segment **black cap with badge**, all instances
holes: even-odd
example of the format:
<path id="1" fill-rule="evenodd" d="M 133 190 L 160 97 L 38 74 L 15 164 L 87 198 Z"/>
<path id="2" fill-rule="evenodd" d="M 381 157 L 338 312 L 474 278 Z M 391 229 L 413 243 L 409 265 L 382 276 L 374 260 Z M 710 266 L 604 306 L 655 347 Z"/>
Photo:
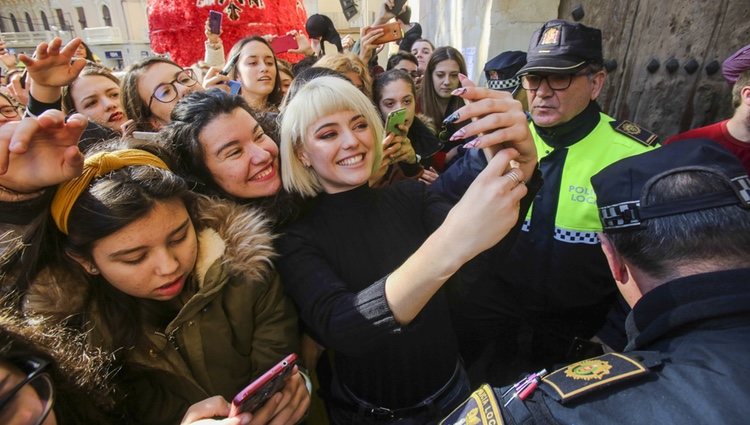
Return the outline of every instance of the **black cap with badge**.
<path id="1" fill-rule="evenodd" d="M 593 63 L 601 64 L 603 60 L 602 47 L 602 35 L 599 29 L 588 27 L 579 23 L 573 23 L 563 20 L 551 20 L 546 23 L 532 35 L 527 55 L 527 63 L 517 74 L 522 75 L 532 73 L 555 74 L 573 74 L 588 64 Z"/>
<path id="2" fill-rule="evenodd" d="M 491 89 L 496 90 L 513 91 L 520 86 L 520 78 L 516 76 L 517 71 L 526 64 L 526 53 L 521 51 L 505 51 L 494 57 L 485 64 L 484 70 L 487 81 L 487 86 Z"/>
<path id="3" fill-rule="evenodd" d="M 750 180 L 745 169 L 735 156 L 713 141 L 702 139 L 695 139 L 676 142 L 651 151 L 615 162 L 592 177 L 591 181 L 596 194 L 600 217 L 605 232 L 618 232 L 640 230 L 644 220 L 733 205 L 750 208 Z M 646 201 L 652 186 L 661 179 L 667 176 L 686 171 L 702 171 L 712 173 L 722 178 L 729 185 L 726 189 L 662 203 L 650 203 Z"/>

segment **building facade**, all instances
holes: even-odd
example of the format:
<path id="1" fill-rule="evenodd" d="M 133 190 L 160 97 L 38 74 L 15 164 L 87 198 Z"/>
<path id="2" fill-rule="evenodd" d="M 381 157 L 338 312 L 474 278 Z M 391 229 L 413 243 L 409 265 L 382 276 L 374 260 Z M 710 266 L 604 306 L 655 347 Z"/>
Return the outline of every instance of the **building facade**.
<path id="1" fill-rule="evenodd" d="M 19 53 L 32 53 L 38 44 L 59 35 L 66 42 L 74 37 L 80 37 L 90 48 L 103 64 L 117 71 L 142 58 L 153 54 L 149 46 L 149 42 L 145 0 L 0 0 L 0 36 L 5 40 L 7 47 L 14 49 Z"/>

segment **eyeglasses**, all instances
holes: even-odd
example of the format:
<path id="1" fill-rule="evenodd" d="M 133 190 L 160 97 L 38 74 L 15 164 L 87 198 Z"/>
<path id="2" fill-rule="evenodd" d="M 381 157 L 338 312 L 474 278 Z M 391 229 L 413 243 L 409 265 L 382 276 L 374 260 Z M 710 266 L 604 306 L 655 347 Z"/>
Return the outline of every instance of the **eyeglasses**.
<path id="1" fill-rule="evenodd" d="M 18 366 L 27 374 L 24 380 L 14 387 L 6 394 L 0 398 L 0 419 L 4 420 L 13 418 L 17 412 L 10 410 L 6 412 L 7 409 L 13 405 L 12 401 L 24 387 L 28 386 L 35 391 L 39 402 L 39 407 L 33 412 L 35 421 L 34 424 L 39 425 L 43 423 L 49 414 L 54 403 L 54 389 L 51 378 L 46 371 L 50 365 L 48 361 L 38 358 L 32 357 L 23 360 L 23 364 Z"/>
<path id="2" fill-rule="evenodd" d="M 15 118 L 19 116 L 19 112 L 17 108 L 13 106 L 8 105 L 0 107 L 0 114 L 6 118 L 10 119 Z"/>
<path id="3" fill-rule="evenodd" d="M 527 90 L 537 90 L 540 86 L 542 81 L 546 80 L 550 89 L 555 90 L 564 90 L 570 87 L 574 77 L 585 75 L 590 75 L 591 73 L 587 68 L 584 71 L 573 74 L 550 74 L 543 76 L 531 74 L 523 75 L 521 78 L 522 87 Z"/>
<path id="4" fill-rule="evenodd" d="M 198 83 L 191 69 L 186 69 L 176 74 L 175 79 L 167 83 L 160 83 L 155 89 L 148 103 L 148 108 L 149 110 L 154 99 L 162 103 L 169 103 L 175 100 L 178 96 L 178 90 L 174 83 L 177 83 L 184 87 L 192 87 Z"/>

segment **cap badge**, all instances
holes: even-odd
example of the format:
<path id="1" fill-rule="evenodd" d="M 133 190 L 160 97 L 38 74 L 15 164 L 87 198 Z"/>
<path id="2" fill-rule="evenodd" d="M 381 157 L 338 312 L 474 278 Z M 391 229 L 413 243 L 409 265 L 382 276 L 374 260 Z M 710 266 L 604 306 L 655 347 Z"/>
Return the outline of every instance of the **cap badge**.
<path id="1" fill-rule="evenodd" d="M 538 45 L 558 45 L 560 36 L 560 26 L 554 26 L 546 28 Z"/>
<path id="2" fill-rule="evenodd" d="M 594 359 L 588 359 L 568 366 L 565 372 L 566 376 L 573 379 L 589 381 L 592 380 L 600 380 L 611 372 L 612 366 L 606 361 Z"/>

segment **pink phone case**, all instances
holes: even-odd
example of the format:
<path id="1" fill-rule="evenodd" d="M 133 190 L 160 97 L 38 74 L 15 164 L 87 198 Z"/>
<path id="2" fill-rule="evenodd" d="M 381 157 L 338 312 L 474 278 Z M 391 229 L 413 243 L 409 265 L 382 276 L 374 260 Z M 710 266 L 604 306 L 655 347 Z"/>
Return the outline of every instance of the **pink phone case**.
<path id="1" fill-rule="evenodd" d="M 229 417 L 233 417 L 245 412 L 253 412 L 259 408 L 274 394 L 283 388 L 285 378 L 290 375 L 297 359 L 297 355 L 293 353 L 286 357 L 269 370 L 246 387 L 236 395 L 232 401 L 230 411 Z"/>
<path id="2" fill-rule="evenodd" d="M 297 49 L 298 45 L 295 38 L 291 35 L 285 35 L 273 39 L 270 44 L 275 54 L 285 53 L 292 49 Z"/>

